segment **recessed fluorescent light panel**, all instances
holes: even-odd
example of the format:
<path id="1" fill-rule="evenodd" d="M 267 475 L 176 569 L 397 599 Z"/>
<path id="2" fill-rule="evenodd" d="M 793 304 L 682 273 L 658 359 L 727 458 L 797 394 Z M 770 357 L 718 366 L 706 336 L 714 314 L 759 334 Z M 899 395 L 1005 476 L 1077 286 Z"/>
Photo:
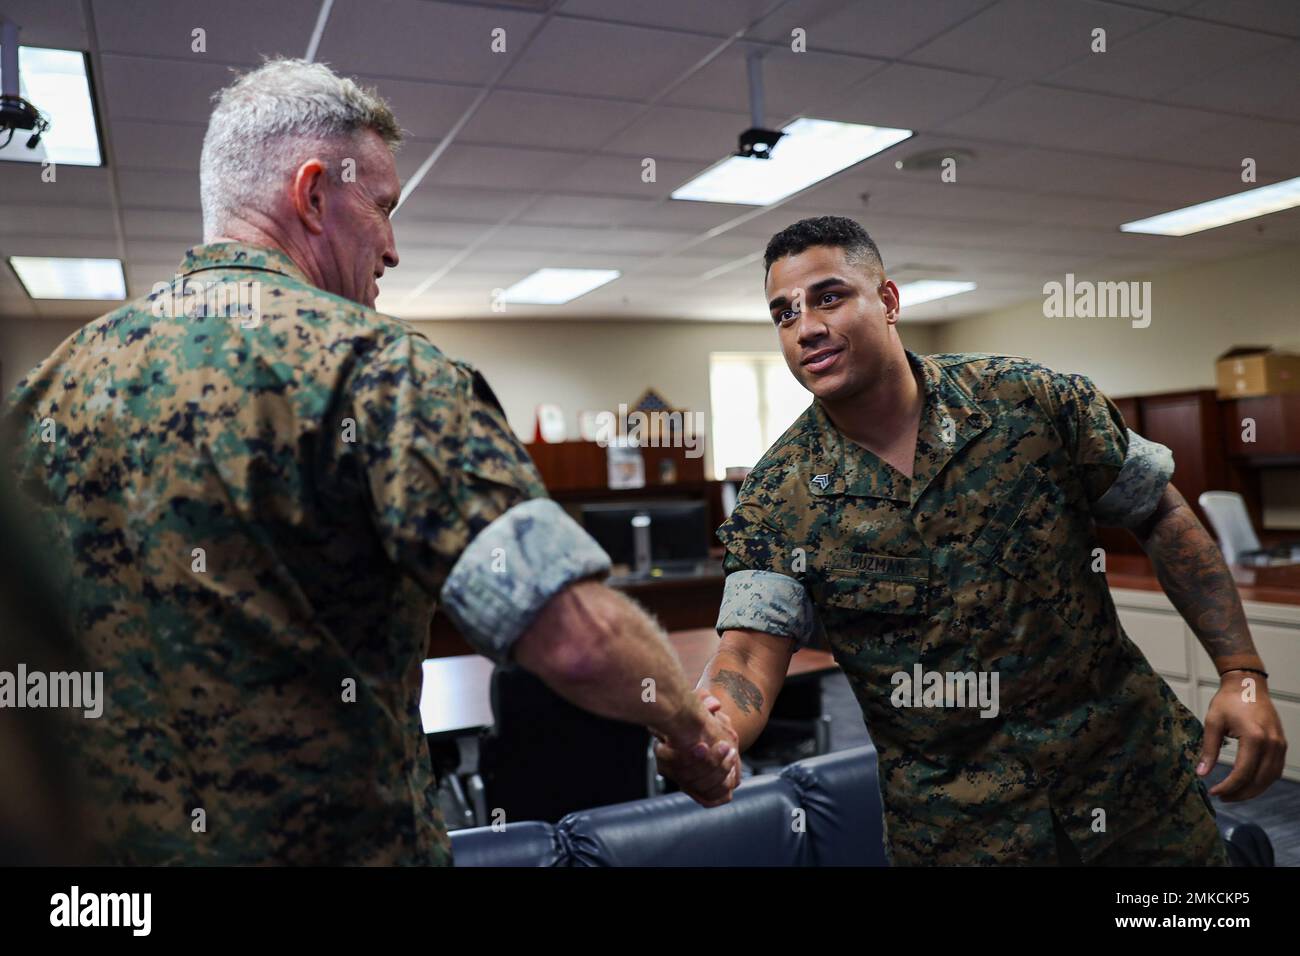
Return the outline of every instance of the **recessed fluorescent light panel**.
<path id="1" fill-rule="evenodd" d="M 550 305 L 567 303 L 618 278 L 621 273 L 617 270 L 542 268 L 504 290 L 501 301 L 508 303 Z"/>
<path id="2" fill-rule="evenodd" d="M 794 194 L 912 136 L 911 130 L 802 118 L 787 126 L 768 159 L 730 156 L 671 193 L 672 199 L 765 206 Z"/>
<path id="3" fill-rule="evenodd" d="M 126 289 L 121 260 L 115 259 L 29 257 L 11 256 L 9 262 L 31 299 L 78 300 L 122 300 L 126 298 Z"/>
<path id="4" fill-rule="evenodd" d="M 1127 232 L 1174 236 L 1182 236 L 1300 206 L 1300 177 L 1212 200 L 1144 219 L 1122 224 L 1119 230 Z"/>
<path id="5" fill-rule="evenodd" d="M 913 306 L 975 290 L 977 283 L 966 281 L 929 280 L 922 280 L 905 284 L 899 287 L 899 296 L 902 307 Z"/>
<path id="6" fill-rule="evenodd" d="M 34 105 L 49 120 L 50 126 L 34 149 L 25 146 L 32 131 L 15 130 L 12 138 L 4 148 L 0 148 L 0 160 L 40 163 L 48 161 L 67 165 L 98 166 L 102 163 L 94 109 L 86 67 L 86 57 L 82 52 L 23 46 L 19 45 L 20 95 Z"/>

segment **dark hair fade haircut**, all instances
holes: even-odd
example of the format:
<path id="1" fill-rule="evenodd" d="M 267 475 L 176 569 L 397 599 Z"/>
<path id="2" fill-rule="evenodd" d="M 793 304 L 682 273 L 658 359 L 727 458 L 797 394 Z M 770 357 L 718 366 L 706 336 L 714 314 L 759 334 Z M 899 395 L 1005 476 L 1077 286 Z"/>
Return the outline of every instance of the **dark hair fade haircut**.
<path id="1" fill-rule="evenodd" d="M 765 278 L 773 263 L 784 257 L 801 253 L 810 247 L 822 245 L 844 248 L 848 261 L 856 265 L 865 265 L 876 268 L 883 274 L 884 269 L 883 260 L 876 245 L 864 228 L 854 220 L 838 216 L 823 216 L 800 220 L 778 232 L 770 239 L 765 252 Z"/>

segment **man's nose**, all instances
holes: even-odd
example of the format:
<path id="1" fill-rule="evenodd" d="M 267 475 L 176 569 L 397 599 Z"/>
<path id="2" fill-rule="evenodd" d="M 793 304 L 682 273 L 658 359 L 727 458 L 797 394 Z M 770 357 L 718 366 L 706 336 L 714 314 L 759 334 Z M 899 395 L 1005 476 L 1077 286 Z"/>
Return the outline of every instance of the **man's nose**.
<path id="1" fill-rule="evenodd" d="M 797 321 L 797 341 L 802 345 L 808 344 L 822 337 L 828 332 L 824 322 L 815 310 L 803 309 Z"/>
<path id="2" fill-rule="evenodd" d="M 386 246 L 383 256 L 385 267 L 389 269 L 394 268 L 399 264 L 399 257 L 396 248 L 395 237 L 391 221 L 385 223 L 387 228 Z"/>

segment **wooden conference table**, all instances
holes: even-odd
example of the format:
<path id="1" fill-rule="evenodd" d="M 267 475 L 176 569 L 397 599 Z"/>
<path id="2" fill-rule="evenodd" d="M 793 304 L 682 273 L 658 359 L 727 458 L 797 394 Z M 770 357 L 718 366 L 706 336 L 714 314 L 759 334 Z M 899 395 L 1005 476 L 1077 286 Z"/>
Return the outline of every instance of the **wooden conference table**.
<path id="1" fill-rule="evenodd" d="M 491 676 L 495 665 L 487 658 L 476 654 L 427 659 L 423 662 L 424 676 L 420 704 L 423 728 L 427 735 L 449 737 L 476 732 L 493 725 L 490 695 Z M 670 632 L 668 638 L 690 680 L 697 679 L 716 649 L 719 639 L 712 627 Z M 792 657 L 786 681 L 806 679 L 834 671 L 837 666 L 830 652 L 802 648 Z"/>

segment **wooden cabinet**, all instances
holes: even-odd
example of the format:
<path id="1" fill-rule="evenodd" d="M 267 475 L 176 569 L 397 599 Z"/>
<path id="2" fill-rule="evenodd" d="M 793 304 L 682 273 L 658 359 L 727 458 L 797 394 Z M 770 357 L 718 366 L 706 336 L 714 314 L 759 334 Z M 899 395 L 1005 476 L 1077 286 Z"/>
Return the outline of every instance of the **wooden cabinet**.
<path id="1" fill-rule="evenodd" d="M 1111 397 L 1130 429 L 1171 449 L 1175 463 L 1174 484 L 1192 506 L 1203 523 L 1208 523 L 1196 500 L 1207 490 L 1228 490 L 1242 493 L 1258 521 L 1258 493 L 1249 476 L 1229 464 L 1224 449 L 1223 419 L 1214 390 L 1203 389 L 1139 396 Z M 1109 552 L 1136 552 L 1141 550 L 1135 538 L 1125 530 L 1099 528 L 1099 542 Z"/>
<path id="2" fill-rule="evenodd" d="M 593 441 L 567 441 L 558 443 L 530 443 L 525 446 L 551 493 L 570 491 L 608 490 L 607 448 Z M 661 463 L 669 459 L 675 466 L 677 484 L 705 482 L 704 458 L 702 454 L 689 458 L 684 447 L 656 447 L 644 446 L 640 449 L 644 460 L 646 488 L 671 488 L 673 484 L 665 485 L 661 480 Z"/>
<path id="3" fill-rule="evenodd" d="M 1112 397 L 1113 402 L 1122 414 L 1127 427 L 1140 434 L 1143 433 L 1140 402 L 1137 397 Z"/>
<path id="4" fill-rule="evenodd" d="M 1197 503 L 1199 496 L 1208 490 L 1231 490 L 1232 481 L 1223 451 L 1222 421 L 1215 393 L 1211 390 L 1196 390 L 1139 397 L 1142 436 L 1171 448 L 1175 463 L 1174 484 L 1197 512 L 1203 523 L 1206 517 Z"/>
<path id="5" fill-rule="evenodd" d="M 1231 457 L 1255 465 L 1300 465 L 1300 393 L 1285 394 L 1226 400 L 1222 404 L 1222 426 L 1227 454 Z M 1248 419 L 1254 422 L 1254 442 L 1248 442 L 1243 439 L 1244 421 Z"/>
<path id="6" fill-rule="evenodd" d="M 1163 593 L 1111 587 L 1111 593 L 1124 631 L 1184 704 L 1202 721 L 1219 686 L 1220 678 L 1208 654 Z M 1288 749 L 1283 778 L 1300 782 L 1300 750 L 1293 742 L 1300 739 L 1300 607 L 1250 601 L 1242 602 L 1256 646 L 1270 673 L 1269 692 L 1291 745 Z M 1231 763 L 1236 757 L 1236 741 L 1227 737 L 1220 755 L 1220 763 Z"/>
<path id="7" fill-rule="evenodd" d="M 526 445 L 526 449 L 536 466 L 548 490 L 553 494 L 558 491 L 607 487 L 607 450 L 594 442 L 582 441 L 568 441 L 557 443 L 536 442 Z"/>

